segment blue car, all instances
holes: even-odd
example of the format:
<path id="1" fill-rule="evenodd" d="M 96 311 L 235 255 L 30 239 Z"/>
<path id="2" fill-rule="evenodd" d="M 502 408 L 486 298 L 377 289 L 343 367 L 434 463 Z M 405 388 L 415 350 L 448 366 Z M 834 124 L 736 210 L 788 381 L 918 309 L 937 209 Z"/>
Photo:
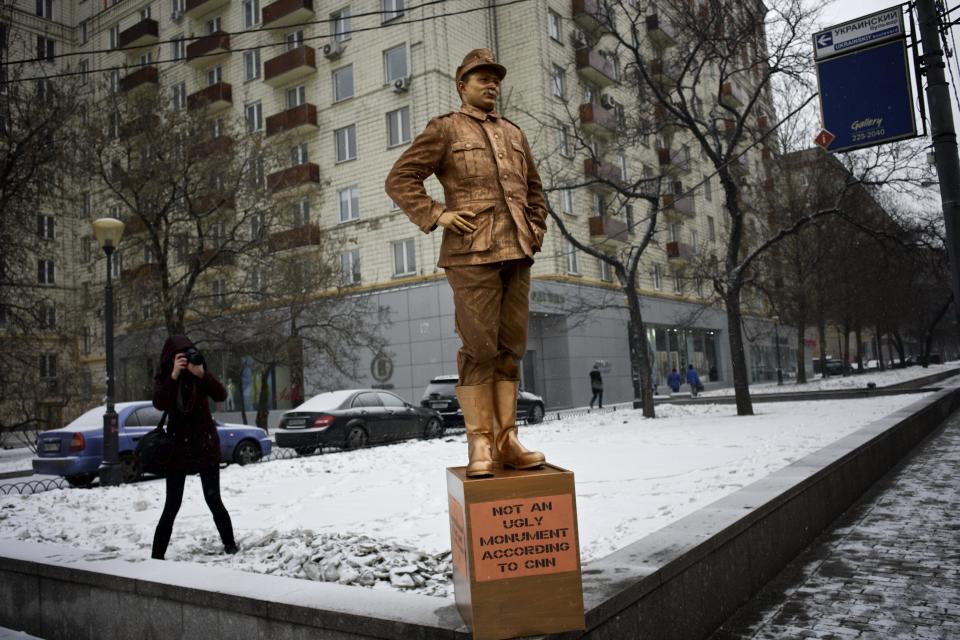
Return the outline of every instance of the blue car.
<path id="1" fill-rule="evenodd" d="M 84 413 L 64 428 L 42 432 L 37 439 L 37 457 L 32 460 L 33 471 L 38 474 L 63 476 L 73 486 L 89 485 L 97 475 L 103 453 L 103 417 L 106 410 L 104 405 Z M 142 476 L 144 469 L 135 452 L 136 443 L 143 435 L 156 428 L 162 414 L 149 401 L 115 403 L 119 427 L 119 456 L 123 482 L 133 482 Z M 253 462 L 270 453 L 272 444 L 265 431 L 257 427 L 216 422 L 221 446 L 221 459 L 243 465 Z"/>

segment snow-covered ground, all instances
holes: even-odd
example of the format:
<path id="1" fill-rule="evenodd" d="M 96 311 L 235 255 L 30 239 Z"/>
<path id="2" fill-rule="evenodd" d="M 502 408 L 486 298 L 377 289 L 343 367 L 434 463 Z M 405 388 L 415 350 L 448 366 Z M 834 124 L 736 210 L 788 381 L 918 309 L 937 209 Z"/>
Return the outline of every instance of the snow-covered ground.
<path id="1" fill-rule="evenodd" d="M 32 469 L 31 460 L 34 454 L 28 447 L 18 447 L 10 449 L 0 449 L 0 473 L 20 471 L 27 471 Z"/>
<path id="2" fill-rule="evenodd" d="M 196 477 L 189 479 L 167 559 L 211 563 L 249 571 L 394 589 L 451 597 L 445 467 L 466 463 L 466 442 L 462 434 L 432 441 L 411 441 L 395 445 L 224 469 L 221 478 L 224 501 L 232 516 L 241 552 L 235 556 L 218 555 L 221 547 Z M 922 397 L 914 394 L 866 399 L 757 404 L 755 417 L 737 417 L 731 405 L 657 405 L 657 420 L 645 420 L 638 411 L 626 410 L 563 419 L 520 429 L 527 446 L 544 451 L 550 462 L 575 471 L 582 560 L 587 561 L 608 554 Z M 0 497 L 0 538 L 59 543 L 89 549 L 92 557 L 121 557 L 135 561 L 148 559 L 154 527 L 163 505 L 163 481 L 151 481 L 129 486 L 88 490 L 54 490 L 34 495 Z"/>

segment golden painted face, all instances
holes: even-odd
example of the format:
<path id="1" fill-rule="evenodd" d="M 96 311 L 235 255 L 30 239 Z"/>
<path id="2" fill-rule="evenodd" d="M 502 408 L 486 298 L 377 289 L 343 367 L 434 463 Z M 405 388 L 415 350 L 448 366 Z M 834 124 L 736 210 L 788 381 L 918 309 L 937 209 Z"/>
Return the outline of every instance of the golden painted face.
<path id="1" fill-rule="evenodd" d="M 493 111 L 495 107 L 500 88 L 500 78 L 495 72 L 487 68 L 480 67 L 468 74 L 466 78 L 457 83 L 463 102 L 477 108 L 487 112 Z"/>

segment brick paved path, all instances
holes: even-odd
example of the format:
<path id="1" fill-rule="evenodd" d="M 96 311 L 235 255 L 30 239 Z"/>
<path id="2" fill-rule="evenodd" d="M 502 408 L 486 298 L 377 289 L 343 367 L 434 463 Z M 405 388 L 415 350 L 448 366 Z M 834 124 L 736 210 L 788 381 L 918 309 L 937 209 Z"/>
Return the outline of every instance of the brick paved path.
<path id="1" fill-rule="evenodd" d="M 756 639 L 765 640 L 876 638 L 885 640 L 960 639 L 960 411 L 949 418 L 945 429 L 923 444 L 902 467 L 893 471 L 810 547 L 716 633 L 710 640 Z"/>

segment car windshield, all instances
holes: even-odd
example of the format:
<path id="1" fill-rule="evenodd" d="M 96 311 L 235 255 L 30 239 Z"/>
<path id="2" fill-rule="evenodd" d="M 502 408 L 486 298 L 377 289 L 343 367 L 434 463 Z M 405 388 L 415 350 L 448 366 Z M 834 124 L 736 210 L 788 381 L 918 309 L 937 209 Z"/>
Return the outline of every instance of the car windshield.
<path id="1" fill-rule="evenodd" d="M 431 394 L 446 395 L 450 395 L 454 394 L 454 389 L 456 384 L 455 380 L 436 382 L 434 381 L 430 382 L 424 392 L 424 397 L 430 396 Z"/>
<path id="2" fill-rule="evenodd" d="M 309 399 L 294 409 L 294 411 L 329 411 L 339 408 L 356 390 L 341 390 L 319 394 Z"/>
<path id="3" fill-rule="evenodd" d="M 65 428 L 70 429 L 76 429 L 84 427 L 102 426 L 104 421 L 104 414 L 106 410 L 105 406 L 100 406 L 86 412 L 68 424 Z"/>

